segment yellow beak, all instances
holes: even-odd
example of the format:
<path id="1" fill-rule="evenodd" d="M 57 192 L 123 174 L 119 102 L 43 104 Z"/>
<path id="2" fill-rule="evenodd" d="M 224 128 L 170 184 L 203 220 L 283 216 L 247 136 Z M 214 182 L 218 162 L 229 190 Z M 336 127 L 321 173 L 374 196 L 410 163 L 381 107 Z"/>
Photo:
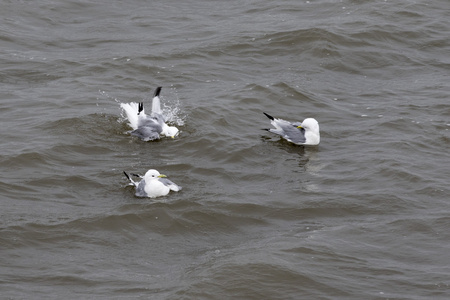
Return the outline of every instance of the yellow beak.
<path id="1" fill-rule="evenodd" d="M 163 174 L 161 174 L 157 177 L 160 178 L 166 178 L 167 176 Z"/>

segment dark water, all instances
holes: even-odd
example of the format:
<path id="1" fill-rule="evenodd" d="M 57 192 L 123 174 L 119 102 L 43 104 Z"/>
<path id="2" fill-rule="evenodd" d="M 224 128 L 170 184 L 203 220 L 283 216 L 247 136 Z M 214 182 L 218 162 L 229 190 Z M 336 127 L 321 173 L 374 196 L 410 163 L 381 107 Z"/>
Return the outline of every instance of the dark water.
<path id="1" fill-rule="evenodd" d="M 11 1 L 0 2 L 1 164 L 0 201 L 0 299 L 448 299 L 450 295 L 450 203 L 448 186 L 450 175 L 450 55 L 450 1 L 149 1 Z M 148 104 L 155 86 L 163 85 L 162 98 L 172 122 L 182 130 L 178 138 L 145 143 L 130 137 L 118 103 L 143 100 Z M 321 125 L 321 144 L 317 147 L 294 146 L 260 129 L 270 126 L 262 111 L 294 121 L 314 116 Z M 156 200 L 136 198 L 121 171 L 142 173 L 154 167 L 183 187 L 182 191 Z"/>

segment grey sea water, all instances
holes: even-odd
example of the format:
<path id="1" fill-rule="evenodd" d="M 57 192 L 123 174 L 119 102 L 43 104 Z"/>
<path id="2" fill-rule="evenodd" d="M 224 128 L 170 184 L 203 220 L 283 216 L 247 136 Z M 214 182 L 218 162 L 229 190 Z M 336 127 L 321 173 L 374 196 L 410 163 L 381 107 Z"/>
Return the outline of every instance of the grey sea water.
<path id="1" fill-rule="evenodd" d="M 0 130 L 0 299 L 448 299 L 450 295 L 450 213 L 449 190 L 450 166 L 450 55 L 450 3 L 446 1 L 201 1 L 104 1 L 46 0 L 0 2 L 0 103 L 2 123 Z M 144 100 L 148 108 L 155 87 L 163 86 L 161 97 L 172 124 L 182 131 L 177 138 L 145 143 L 130 136 L 119 103 Z M 295 146 L 261 129 L 271 126 L 264 112 L 296 122 L 313 116 L 321 125 L 321 144 L 316 147 Z M 122 171 L 142 173 L 153 167 L 183 187 L 182 191 L 157 199 L 136 198 Z"/>

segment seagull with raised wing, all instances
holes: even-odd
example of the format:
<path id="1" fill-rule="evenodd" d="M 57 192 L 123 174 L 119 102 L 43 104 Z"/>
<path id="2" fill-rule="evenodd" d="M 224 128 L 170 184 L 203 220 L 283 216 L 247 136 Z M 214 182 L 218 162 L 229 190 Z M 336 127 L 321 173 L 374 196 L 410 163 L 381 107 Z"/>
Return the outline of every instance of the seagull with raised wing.
<path id="1" fill-rule="evenodd" d="M 124 110 L 130 125 L 133 129 L 130 135 L 136 136 L 145 141 L 151 141 L 159 139 L 162 136 L 172 137 L 173 138 L 178 135 L 179 131 L 175 126 L 170 126 L 166 124 L 166 121 L 161 109 L 160 98 L 159 97 L 162 87 L 157 87 L 152 100 L 152 110 L 150 115 L 146 115 L 144 109 L 143 102 L 138 103 L 134 102 L 128 103 L 121 103 L 121 108 Z"/>

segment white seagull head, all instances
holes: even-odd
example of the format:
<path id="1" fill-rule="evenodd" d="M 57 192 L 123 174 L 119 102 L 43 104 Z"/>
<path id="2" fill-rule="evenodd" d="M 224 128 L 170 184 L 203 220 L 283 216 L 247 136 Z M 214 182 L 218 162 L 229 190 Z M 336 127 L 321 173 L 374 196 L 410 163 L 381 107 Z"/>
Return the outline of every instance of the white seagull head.
<path id="1" fill-rule="evenodd" d="M 177 127 L 173 126 L 167 126 L 166 123 L 164 127 L 163 125 L 163 131 L 161 133 L 166 136 L 174 138 L 174 137 L 178 135 L 179 131 Z"/>
<path id="2" fill-rule="evenodd" d="M 320 140 L 320 135 L 319 124 L 317 120 L 313 118 L 306 118 L 301 124 L 298 128 L 303 128 L 305 131 L 306 144 L 315 145 L 319 144 Z"/>
<path id="3" fill-rule="evenodd" d="M 166 175 L 160 174 L 159 171 L 158 171 L 154 169 L 150 169 L 145 173 L 144 178 L 145 181 L 148 182 L 155 179 L 162 178 L 166 177 Z"/>

